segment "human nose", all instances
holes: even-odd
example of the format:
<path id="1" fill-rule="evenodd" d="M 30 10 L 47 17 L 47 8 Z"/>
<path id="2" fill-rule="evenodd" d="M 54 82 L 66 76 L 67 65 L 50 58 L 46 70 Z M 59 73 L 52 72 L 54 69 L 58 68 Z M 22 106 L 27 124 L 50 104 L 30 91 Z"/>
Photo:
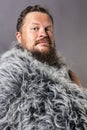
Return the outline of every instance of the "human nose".
<path id="1" fill-rule="evenodd" d="M 43 28 L 41 28 L 39 32 L 39 37 L 46 37 L 47 35 L 47 33 L 45 29 Z"/>

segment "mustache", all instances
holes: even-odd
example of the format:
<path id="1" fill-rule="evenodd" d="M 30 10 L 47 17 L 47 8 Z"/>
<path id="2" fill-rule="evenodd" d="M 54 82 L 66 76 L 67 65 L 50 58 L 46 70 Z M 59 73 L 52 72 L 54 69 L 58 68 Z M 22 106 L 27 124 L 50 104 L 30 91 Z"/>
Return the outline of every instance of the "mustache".
<path id="1" fill-rule="evenodd" d="M 51 44 L 51 42 L 50 38 L 46 37 L 45 37 L 43 38 L 42 38 L 38 40 L 36 40 L 35 45 L 39 44 L 41 42 L 49 42 L 47 43 Z"/>

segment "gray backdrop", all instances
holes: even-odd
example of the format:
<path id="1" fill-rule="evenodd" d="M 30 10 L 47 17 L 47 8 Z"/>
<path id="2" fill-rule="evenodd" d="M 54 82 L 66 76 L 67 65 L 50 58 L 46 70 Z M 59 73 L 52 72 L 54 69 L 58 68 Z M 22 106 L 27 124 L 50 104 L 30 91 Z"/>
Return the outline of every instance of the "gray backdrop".
<path id="1" fill-rule="evenodd" d="M 84 87 L 87 87 L 87 71 L 86 67 L 87 63 L 87 0 L 0 0 L 0 53 L 2 53 L 9 49 L 10 45 L 11 47 L 11 42 L 15 40 L 16 22 L 18 17 L 20 13 L 25 7 L 29 5 L 40 4 L 48 8 L 52 14 L 54 18 L 55 26 L 55 35 L 57 50 L 59 50 L 65 58 L 67 62 L 72 69 L 74 71 L 75 71 L 82 83 Z"/>

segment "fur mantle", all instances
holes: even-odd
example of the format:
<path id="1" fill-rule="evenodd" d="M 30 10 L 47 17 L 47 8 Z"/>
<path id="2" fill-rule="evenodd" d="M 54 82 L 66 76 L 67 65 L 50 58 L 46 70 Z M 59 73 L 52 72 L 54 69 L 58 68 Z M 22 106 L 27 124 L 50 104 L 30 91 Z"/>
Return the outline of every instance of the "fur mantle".
<path id="1" fill-rule="evenodd" d="M 24 49 L 17 46 L 12 49 L 1 56 L 0 63 L 0 130 L 87 130 L 87 98 L 86 94 L 79 89 L 76 84 L 75 84 L 69 79 L 67 67 L 61 64 L 61 68 L 53 67 L 42 63 L 33 58 L 31 53 Z"/>

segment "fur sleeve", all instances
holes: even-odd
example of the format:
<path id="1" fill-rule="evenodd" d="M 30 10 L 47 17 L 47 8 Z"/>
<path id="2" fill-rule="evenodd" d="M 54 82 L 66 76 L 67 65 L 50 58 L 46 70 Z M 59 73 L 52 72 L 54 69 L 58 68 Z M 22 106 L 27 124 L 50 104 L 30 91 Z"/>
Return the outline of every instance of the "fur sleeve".
<path id="1" fill-rule="evenodd" d="M 0 62 L 0 130 L 3 130 L 5 128 L 6 124 L 6 118 L 9 108 L 9 107 L 15 99 L 16 100 L 20 94 L 20 89 L 22 81 L 22 68 L 20 64 L 17 59 L 14 59 L 14 56 L 6 57 L 2 56 Z"/>

